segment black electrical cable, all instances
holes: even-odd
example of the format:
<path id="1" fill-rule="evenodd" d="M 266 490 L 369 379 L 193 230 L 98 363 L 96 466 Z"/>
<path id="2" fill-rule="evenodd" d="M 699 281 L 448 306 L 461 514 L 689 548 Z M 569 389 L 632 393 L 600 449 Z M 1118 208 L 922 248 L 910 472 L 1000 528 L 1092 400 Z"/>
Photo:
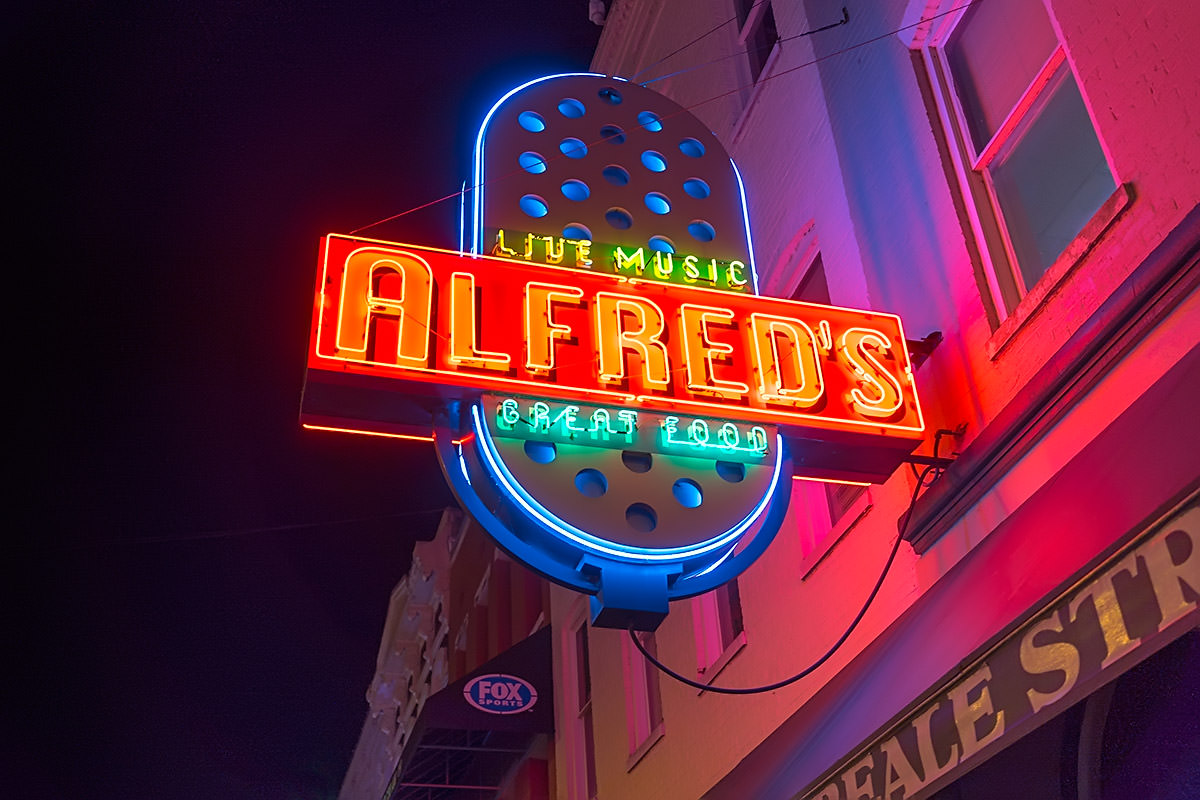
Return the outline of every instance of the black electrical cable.
<path id="1" fill-rule="evenodd" d="M 740 86 L 691 105 L 685 110 L 690 110 L 759 84 L 782 77 L 797 70 L 811 66 L 831 58 L 876 42 L 884 40 L 903 31 L 919 27 L 939 18 L 958 13 L 984 0 L 968 0 L 962 4 L 902 26 L 886 33 L 878 35 L 795 66 L 758 79 L 755 83 L 745 86 Z M 683 74 L 742 55 L 741 53 L 733 53 L 704 62 L 699 63 L 687 68 L 638 82 L 643 86 Z M 844 9 L 844 17 L 842 21 L 799 34 L 778 39 L 779 44 L 846 24 L 849 22 L 848 12 Z"/>
<path id="2" fill-rule="evenodd" d="M 759 79 L 758 84 L 775 80 L 800 69 L 806 68 L 856 49 L 885 39 L 902 31 L 925 24 L 931 20 L 958 12 L 983 0 L 970 0 L 963 4 L 872 38 L 827 54 Z M 348 232 L 352 236 L 399 218 L 461 196 L 463 192 L 458 190 L 448 194 L 364 225 Z M 690 111 L 752 87 L 748 86 L 739 86 L 682 108 L 679 113 Z M 739 53 L 698 64 L 684 70 L 649 79 L 639 84 L 643 86 L 743 54 Z M 504 174 L 490 178 L 480 184 L 468 186 L 465 191 L 470 192 L 513 176 L 523 174 L 524 170 L 518 168 Z M 783 42 L 843 24 L 839 21 L 823 28 L 778 40 Z M 547 161 L 566 157 L 558 155 L 547 157 Z M 844 20 L 848 20 L 848 14 L 844 14 Z M 604 141 L 603 137 L 595 141 Z"/>
<path id="3" fill-rule="evenodd" d="M 943 471 L 934 466 L 928 466 L 921 472 L 909 504 L 900 524 L 897 536 L 879 577 L 860 610 L 843 633 L 825 653 L 803 670 L 782 680 L 766 685 L 751 687 L 725 687 L 706 684 L 689 678 L 669 668 L 649 653 L 631 625 L 627 631 L 637 648 L 647 660 L 662 672 L 677 681 L 696 689 L 720 694 L 743 695 L 763 693 L 785 687 L 802 679 L 812 673 L 830 659 L 848 639 L 864 617 L 881 588 L 899 549 L 920 492 L 930 472 L 937 469 L 939 474 Z"/>

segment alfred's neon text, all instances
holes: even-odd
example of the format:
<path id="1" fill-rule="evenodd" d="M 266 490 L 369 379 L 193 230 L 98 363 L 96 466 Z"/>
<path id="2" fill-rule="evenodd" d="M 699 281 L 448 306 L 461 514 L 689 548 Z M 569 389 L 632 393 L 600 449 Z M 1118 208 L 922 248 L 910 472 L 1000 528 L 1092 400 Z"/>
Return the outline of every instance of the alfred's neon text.
<path id="1" fill-rule="evenodd" d="M 401 380 L 440 396 L 452 396 L 460 388 L 614 405 L 633 403 L 647 411 L 793 426 L 911 436 L 922 428 L 900 322 L 895 316 L 502 259 L 469 256 L 426 248 L 368 242 L 332 235 L 326 238 L 309 366 Z"/>

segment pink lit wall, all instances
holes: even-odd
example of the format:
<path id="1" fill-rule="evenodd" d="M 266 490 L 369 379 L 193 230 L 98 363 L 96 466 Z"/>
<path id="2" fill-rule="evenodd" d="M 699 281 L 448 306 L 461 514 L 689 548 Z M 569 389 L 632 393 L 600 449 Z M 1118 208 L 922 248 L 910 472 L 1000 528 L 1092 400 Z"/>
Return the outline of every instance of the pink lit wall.
<path id="1" fill-rule="evenodd" d="M 762 796 L 720 781 L 770 751 L 762 770 L 782 770 L 847 724 L 844 742 L 899 712 L 922 686 L 892 686 L 878 675 L 907 666 L 878 662 L 884 641 L 960 574 L 986 575 L 985 545 L 1004 554 L 1004 570 L 986 593 L 962 591 L 953 615 L 965 627 L 929 642 L 900 640 L 907 658 L 952 665 L 1028 610 L 1037 591 L 1049 591 L 1124 534 L 1047 541 L 1043 566 L 1005 548 L 1005 522 L 1036 497 L 1043 499 L 1088 456 L 1090 446 L 1143 412 L 1137 398 L 1157 392 L 1175 367 L 1188 361 L 1200 341 L 1200 297 L 1183 289 L 1055 407 L 1040 393 L 1070 352 L 1083 348 L 1138 269 L 1195 233 L 1180 229 L 1200 201 L 1200 55 L 1188 44 L 1200 30 L 1200 5 L 1164 2 L 1151 7 L 1050 0 L 1048 7 L 1116 181 L 1127 186 L 1129 200 L 1060 271 L 1009 312 L 989 294 L 961 198 L 916 54 L 919 30 L 897 31 L 937 3 L 891 1 L 850 9 L 850 23 L 808 38 L 795 35 L 841 18 L 841 2 L 773 3 L 782 44 L 767 63 L 766 80 L 751 88 L 736 31 L 727 25 L 704 39 L 705 46 L 653 63 L 732 16 L 733 4 L 676 2 L 615 4 L 593 64 L 597 71 L 630 75 L 654 63 L 638 80 L 713 62 L 651 85 L 686 105 L 717 98 L 694 109 L 728 146 L 745 178 L 758 263 L 765 293 L 789 297 L 819 253 L 833 303 L 898 312 L 911 339 L 941 330 L 944 340 L 916 374 L 930 432 L 961 425 L 966 433 L 944 443 L 978 468 L 954 493 L 943 534 L 919 554 L 905 544 L 872 609 L 842 651 L 809 679 L 765 695 L 732 698 L 697 692 L 662 679 L 664 736 L 632 766 L 628 758 L 620 632 L 594 631 L 590 662 L 595 708 L 597 774 L 602 797 L 786 796 L 802 787 L 764 784 Z M 870 487 L 834 522 L 822 486 L 796 481 L 788 522 L 766 555 L 739 579 L 746 643 L 724 661 L 715 683 L 742 686 L 774 681 L 812 662 L 843 631 L 877 577 L 916 481 L 905 468 L 881 485 Z M 697 655 L 693 604 L 677 602 L 657 636 L 660 657 L 694 675 Z M 560 731 L 556 797 L 574 798 L 570 764 L 579 757 L 575 741 Z M 1122 494 L 1119 479 L 1102 500 L 1137 526 L 1146 497 Z M 555 627 L 569 625 L 580 600 L 555 589 L 551 605 Z M 845 675 L 863 675 L 875 669 L 872 703 L 865 703 Z M 1179 434 L 1187 443 L 1200 437 L 1196 423 L 1180 420 Z M 1002 437 L 1015 419 L 1046 419 Z M 1183 462 L 1172 462 L 1184 480 L 1195 478 Z M 1127 459 L 1153 458 L 1132 444 Z M 938 636 L 933 621 L 922 636 Z M 798 738 L 780 743 L 783 730 Z"/>

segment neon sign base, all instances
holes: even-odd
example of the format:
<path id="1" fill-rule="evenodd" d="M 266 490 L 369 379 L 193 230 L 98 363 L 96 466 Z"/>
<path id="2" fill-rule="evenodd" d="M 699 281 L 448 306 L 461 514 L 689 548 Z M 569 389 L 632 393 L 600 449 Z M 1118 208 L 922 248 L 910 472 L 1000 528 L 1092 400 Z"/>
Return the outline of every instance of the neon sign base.
<path id="1" fill-rule="evenodd" d="M 454 406 L 438 416 L 434 429 L 435 445 L 446 480 L 464 509 L 473 516 L 503 551 L 556 583 L 589 595 L 593 626 L 654 631 L 668 613 L 668 602 L 701 594 L 729 581 L 761 555 L 783 523 L 790 497 L 792 460 L 783 439 L 777 439 L 771 483 L 765 493 L 748 499 L 746 515 L 737 525 L 685 544 L 675 539 L 666 547 L 656 547 L 652 534 L 646 534 L 644 547 L 603 539 L 587 533 L 556 517 L 525 492 L 500 458 L 488 430 L 481 428 L 477 405 L 462 409 Z M 632 501 L 630 497 L 612 496 L 608 502 L 622 504 Z"/>

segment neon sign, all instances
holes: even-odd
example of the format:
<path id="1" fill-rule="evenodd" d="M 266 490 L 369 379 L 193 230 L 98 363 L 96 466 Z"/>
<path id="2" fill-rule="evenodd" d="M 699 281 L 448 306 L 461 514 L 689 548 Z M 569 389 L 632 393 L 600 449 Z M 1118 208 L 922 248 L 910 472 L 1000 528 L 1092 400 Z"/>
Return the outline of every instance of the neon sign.
<path id="1" fill-rule="evenodd" d="M 714 428 L 707 420 L 700 418 L 688 420 L 675 416 L 667 416 L 661 421 L 662 437 L 661 441 L 663 449 L 729 458 L 750 457 L 759 458 L 766 457 L 770 440 L 766 429 L 758 425 L 746 427 L 727 421 Z"/>
<path id="2" fill-rule="evenodd" d="M 579 271 L 331 235 L 325 237 L 309 368 L 337 374 L 392 381 L 407 393 L 464 398 L 486 391 L 505 391 L 553 399 L 636 405 L 642 409 L 779 425 L 800 435 L 856 433 L 915 442 L 923 428 L 900 322 L 896 316 Z"/>
<path id="3" fill-rule="evenodd" d="M 495 424 L 498 430 L 525 439 L 545 439 L 549 441 L 576 442 L 599 446 L 611 446 L 626 449 L 639 443 L 639 412 L 629 409 L 611 410 L 607 408 L 574 404 L 551 404 L 541 400 L 527 400 L 523 403 L 512 397 L 506 397 L 496 402 Z"/>
<path id="4" fill-rule="evenodd" d="M 740 292 L 749 292 L 750 282 L 748 268 L 744 260 L 705 259 L 694 255 L 641 246 L 637 247 L 594 242 L 590 240 L 543 235 L 499 229 L 490 255 L 504 258 L 551 265 L 562 265 L 619 275 Z"/>
<path id="5" fill-rule="evenodd" d="M 509 555 L 564 586 L 592 595 L 593 625 L 653 630 L 666 615 L 669 601 L 705 592 L 739 574 L 762 553 L 784 520 L 792 477 L 859 482 L 886 479 L 921 440 L 924 427 L 901 323 L 895 315 L 759 296 L 742 178 L 709 127 L 682 108 L 645 87 L 600 75 L 561 75 L 534 80 L 506 94 L 485 117 L 476 144 L 471 253 L 330 234 L 321 243 L 301 419 L 305 427 L 433 440 L 446 478 L 462 505 Z"/>
<path id="6" fill-rule="evenodd" d="M 625 408 L 616 409 L 588 404 L 552 402 L 537 399 L 484 395 L 482 407 L 494 409 L 493 422 L 496 435 L 535 441 L 548 441 L 619 449 L 759 462 L 768 457 L 771 442 L 775 439 L 775 429 L 732 421 L 662 414 Z"/>

